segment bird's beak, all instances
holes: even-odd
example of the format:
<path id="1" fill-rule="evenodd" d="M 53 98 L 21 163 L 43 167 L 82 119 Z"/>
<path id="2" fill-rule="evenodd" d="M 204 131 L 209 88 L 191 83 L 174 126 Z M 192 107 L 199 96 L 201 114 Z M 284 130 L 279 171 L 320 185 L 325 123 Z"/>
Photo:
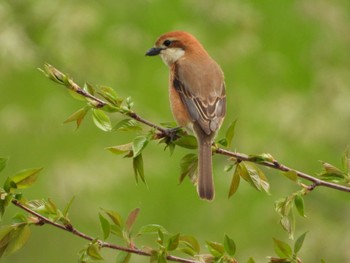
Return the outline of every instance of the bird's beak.
<path id="1" fill-rule="evenodd" d="M 160 53 L 162 49 L 163 48 L 152 47 L 154 48 L 152 48 L 147 51 L 145 55 L 148 56 L 154 56 L 160 54 Z"/>

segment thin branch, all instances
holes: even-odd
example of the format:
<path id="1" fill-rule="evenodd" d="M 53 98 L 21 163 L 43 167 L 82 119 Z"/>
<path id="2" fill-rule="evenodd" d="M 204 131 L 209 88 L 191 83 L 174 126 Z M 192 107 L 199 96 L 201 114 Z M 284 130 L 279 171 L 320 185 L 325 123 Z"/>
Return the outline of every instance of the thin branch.
<path id="1" fill-rule="evenodd" d="M 276 161 L 272 162 L 264 161 L 260 162 L 254 162 L 261 165 L 279 170 L 285 172 L 292 171 L 296 172 L 297 176 L 313 183 L 308 189 L 311 190 L 315 189 L 318 186 L 322 186 L 335 189 L 340 191 L 349 192 L 350 192 L 350 187 L 348 187 L 330 182 L 325 181 L 312 176 L 300 171 L 291 168 Z M 215 149 L 215 153 L 232 157 L 236 158 L 237 160 L 244 161 L 253 162 L 251 157 L 245 154 L 233 152 L 220 148 Z"/>
<path id="2" fill-rule="evenodd" d="M 251 162 L 278 170 L 286 172 L 291 171 L 295 171 L 298 177 L 312 182 L 312 185 L 308 188 L 310 191 L 314 189 L 318 186 L 322 186 L 346 192 L 350 192 L 350 187 L 322 180 L 300 171 L 298 171 L 280 163 L 276 160 L 272 161 L 257 161 L 245 154 L 230 151 L 220 148 L 216 148 L 214 152 L 223 155 L 233 157 L 240 161 L 246 161 Z M 92 101 L 94 106 L 99 108 L 109 104 L 108 103 L 94 96 L 87 92 L 61 72 L 52 66 L 47 64 L 45 67 L 44 74 L 54 81 L 60 84 L 65 86 L 70 89 Z M 132 111 L 123 113 L 141 123 L 142 123 L 159 131 L 158 139 L 169 136 L 169 131 L 166 129 L 143 118 L 135 112 Z"/>
<path id="3" fill-rule="evenodd" d="M 24 205 L 17 200 L 13 199 L 12 202 L 13 204 L 21 209 L 38 218 L 39 222 L 38 225 L 48 224 L 55 227 L 63 230 L 89 241 L 93 241 L 97 239 L 88 235 L 78 230 L 71 225 L 63 225 L 55 222 L 38 213 Z M 126 252 L 139 255 L 144 256 L 150 257 L 152 253 L 141 250 L 137 248 L 129 248 L 106 242 L 101 240 L 96 240 L 102 249 L 103 247 L 112 249 Z M 188 263 L 201 263 L 198 261 L 177 257 L 176 256 L 168 255 L 167 260 L 175 262 Z"/>

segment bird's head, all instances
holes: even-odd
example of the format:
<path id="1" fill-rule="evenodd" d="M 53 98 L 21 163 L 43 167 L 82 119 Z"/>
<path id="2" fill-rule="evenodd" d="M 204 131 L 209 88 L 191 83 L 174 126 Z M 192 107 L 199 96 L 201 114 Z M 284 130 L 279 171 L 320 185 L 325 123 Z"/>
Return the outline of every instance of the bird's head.
<path id="1" fill-rule="evenodd" d="M 148 50 L 146 54 L 148 56 L 153 56 L 160 55 L 165 64 L 170 66 L 182 58 L 187 57 L 204 52 L 206 55 L 206 52 L 200 43 L 195 37 L 188 33 L 183 31 L 175 31 L 169 32 L 164 34 L 159 37 L 155 43 L 154 47 Z"/>

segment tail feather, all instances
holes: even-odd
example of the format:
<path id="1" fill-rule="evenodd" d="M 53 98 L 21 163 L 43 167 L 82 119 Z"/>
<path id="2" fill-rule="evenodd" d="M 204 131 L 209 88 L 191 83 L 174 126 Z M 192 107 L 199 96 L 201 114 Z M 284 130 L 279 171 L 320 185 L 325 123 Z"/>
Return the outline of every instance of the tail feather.
<path id="1" fill-rule="evenodd" d="M 198 179 L 197 190 L 200 198 L 208 200 L 213 200 L 215 195 L 214 190 L 214 185 L 212 171 L 212 160 L 211 141 L 211 137 L 206 135 L 201 135 L 203 136 L 198 136 Z"/>

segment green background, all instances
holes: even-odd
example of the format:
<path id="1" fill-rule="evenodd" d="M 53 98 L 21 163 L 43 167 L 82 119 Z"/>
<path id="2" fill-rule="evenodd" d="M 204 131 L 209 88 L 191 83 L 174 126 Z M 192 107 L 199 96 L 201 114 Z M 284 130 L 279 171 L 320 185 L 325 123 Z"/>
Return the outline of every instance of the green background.
<path id="1" fill-rule="evenodd" d="M 140 207 L 141 211 L 135 227 L 153 223 L 160 224 L 173 233 L 179 233 L 197 236 L 204 248 L 205 240 L 222 241 L 225 233 L 231 236 L 237 243 L 237 260 L 244 263 L 252 255 L 257 262 L 267 262 L 266 256 L 274 256 L 272 237 L 287 240 L 288 236 L 278 224 L 279 217 L 274 211 L 274 201 L 288 195 L 299 188 L 275 171 L 264 169 L 271 183 L 271 196 L 257 192 L 243 181 L 234 198 L 227 198 L 231 174 L 222 171 L 228 160 L 222 156 L 214 156 L 214 167 L 216 186 L 216 199 L 210 203 L 199 200 L 192 184 L 186 179 L 182 185 L 178 186 L 179 160 L 189 151 L 177 148 L 173 157 L 162 146 L 152 142 L 144 152 L 145 169 L 148 186 L 135 183 L 130 159 L 124 159 L 109 153 L 104 147 L 130 142 L 132 135 L 121 133 L 104 133 L 95 127 L 89 115 L 78 131 L 72 124 L 62 125 L 63 121 L 83 104 L 72 99 L 65 90 L 46 79 L 37 69 L 47 62 L 68 73 L 81 85 L 86 81 L 94 84 L 111 86 L 123 97 L 131 96 L 135 103 L 135 110 L 144 117 L 156 123 L 171 121 L 167 92 L 168 70 L 159 59 L 143 56 L 159 35 L 168 31 L 180 29 L 193 33 L 222 67 L 226 78 L 228 111 L 223 131 L 231 120 L 238 119 L 233 149 L 247 154 L 270 153 L 283 164 L 314 175 L 321 170 L 320 159 L 340 166 L 341 156 L 350 141 L 350 2 L 346 0 L 246 1 L 207 1 L 193 0 L 171 1 L 150 0 L 120 1 L 85 1 L 6 0 L 0 3 L 0 155 L 11 157 L 8 166 L 1 176 L 1 181 L 22 168 L 45 167 L 36 184 L 23 192 L 28 199 L 52 198 L 62 209 L 72 196 L 76 197 L 70 214 L 74 225 L 80 230 L 94 236 L 102 237 L 98 219 L 100 208 L 117 210 L 125 217 L 133 208 Z M 309 231 L 300 255 L 306 262 L 318 262 L 323 258 L 328 262 L 350 262 L 349 194 L 319 187 L 305 199 L 307 219 L 297 216 L 296 236 Z M 4 258 L 0 262 L 76 262 L 78 253 L 88 242 L 49 226 L 32 227 L 32 236 L 24 248 L 15 254 Z M 117 253 L 113 251 L 102 251 L 106 262 L 114 262 Z M 19 210 L 11 207 L 5 214 L 4 225 Z M 133 256 L 132 262 L 147 262 L 147 259 Z M 114 115 L 111 119 L 116 123 L 122 116 Z"/>

